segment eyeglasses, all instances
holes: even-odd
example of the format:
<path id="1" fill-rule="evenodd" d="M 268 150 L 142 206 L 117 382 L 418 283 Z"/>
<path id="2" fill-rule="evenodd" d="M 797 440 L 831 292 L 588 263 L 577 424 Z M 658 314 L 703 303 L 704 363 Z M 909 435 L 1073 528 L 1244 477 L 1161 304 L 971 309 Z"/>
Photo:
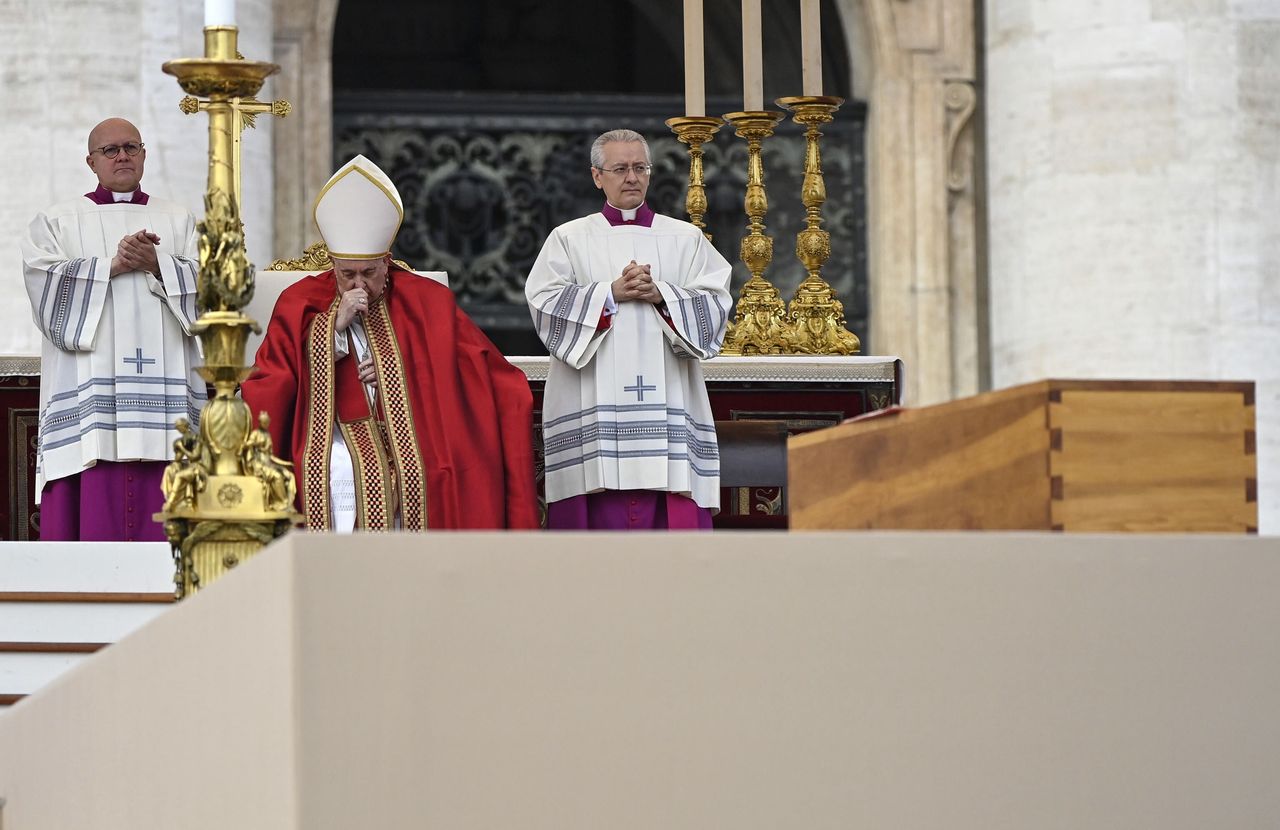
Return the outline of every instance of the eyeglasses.
<path id="1" fill-rule="evenodd" d="M 629 172 L 634 173 L 638 177 L 644 177 L 650 174 L 653 165 L 647 164 L 635 164 L 633 165 L 618 165 L 610 168 L 598 167 L 596 169 L 621 177 L 625 177 Z"/>
<path id="2" fill-rule="evenodd" d="M 105 157 L 109 159 L 115 158 L 122 149 L 129 157 L 136 157 L 144 148 L 144 144 L 140 142 L 137 143 L 131 142 L 121 145 L 107 145 L 97 148 L 92 152 L 99 152 Z"/>

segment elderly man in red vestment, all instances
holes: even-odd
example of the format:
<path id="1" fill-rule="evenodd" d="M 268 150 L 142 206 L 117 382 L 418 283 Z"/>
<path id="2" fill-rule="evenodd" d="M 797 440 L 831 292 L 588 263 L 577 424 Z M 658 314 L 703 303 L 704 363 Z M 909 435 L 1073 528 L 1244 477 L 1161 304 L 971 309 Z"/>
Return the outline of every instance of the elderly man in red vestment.
<path id="1" fill-rule="evenodd" d="M 281 293 L 256 358 L 256 373 L 242 384 L 242 395 L 254 412 L 267 411 L 276 451 L 294 464 L 300 503 L 309 530 L 404 530 L 538 527 L 531 424 L 532 400 L 525 375 L 510 364 L 456 304 L 447 286 L 393 266 L 389 251 L 403 217 L 402 201 L 392 181 L 370 160 L 359 155 L 334 174 L 317 199 L 313 215 L 334 261 L 334 270 L 300 280 Z"/>

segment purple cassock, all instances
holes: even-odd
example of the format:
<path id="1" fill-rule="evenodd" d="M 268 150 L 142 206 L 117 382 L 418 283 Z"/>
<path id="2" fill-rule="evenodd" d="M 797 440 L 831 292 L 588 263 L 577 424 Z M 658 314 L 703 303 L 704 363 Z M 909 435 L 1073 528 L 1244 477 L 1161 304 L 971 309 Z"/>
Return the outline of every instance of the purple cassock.
<path id="1" fill-rule="evenodd" d="M 712 512 L 685 496 L 663 491 L 639 490 L 608 490 L 577 496 L 548 504 L 547 529 L 553 530 L 712 530 Z M 631 220 L 624 219 L 622 211 L 606 202 L 601 212 L 611 226 L 625 225 L 652 226 L 654 213 L 647 203 L 642 203 Z"/>
<path id="2" fill-rule="evenodd" d="M 161 484 L 166 461 L 99 462 L 79 474 L 48 482 L 41 495 L 40 516 L 40 540 L 45 541 L 165 541 L 163 526 L 151 517 L 164 506 Z M 97 204 L 108 205 L 117 203 L 112 192 L 101 185 L 84 196 Z M 148 194 L 137 188 L 124 203 L 146 205 L 149 199 Z"/>
<path id="3" fill-rule="evenodd" d="M 80 474 L 48 482 L 43 490 L 40 509 L 40 540 L 45 541 L 166 541 L 163 526 L 151 517 L 163 508 L 162 480 L 167 461 L 106 462 L 100 461 Z"/>
<path id="4" fill-rule="evenodd" d="M 688 497 L 670 492 L 643 490 L 608 490 L 600 492 L 576 496 L 548 504 L 547 530 L 712 530 L 711 511 L 698 505 Z"/>

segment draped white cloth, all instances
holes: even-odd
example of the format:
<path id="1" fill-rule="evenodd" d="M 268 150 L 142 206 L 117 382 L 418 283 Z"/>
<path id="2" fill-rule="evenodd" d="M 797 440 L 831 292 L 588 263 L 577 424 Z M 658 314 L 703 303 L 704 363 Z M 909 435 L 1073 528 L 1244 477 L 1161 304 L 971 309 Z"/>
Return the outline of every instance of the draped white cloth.
<path id="1" fill-rule="evenodd" d="M 701 507 L 719 509 L 719 459 L 713 419 L 699 360 L 716 356 L 722 343 L 730 311 L 730 265 L 692 224 L 656 214 L 651 225 L 611 225 L 603 215 L 595 214 L 563 224 L 549 235 L 525 285 L 536 329 L 552 358 L 542 403 L 546 498 L 551 502 L 598 491 L 640 489 L 667 491 L 689 496 Z M 670 316 L 670 326 L 653 303 L 621 302 L 607 329 L 598 328 L 610 291 L 610 284 L 630 261 L 648 265 Z"/>
<path id="2" fill-rule="evenodd" d="M 189 333 L 196 314 L 197 238 L 193 216 L 181 206 L 153 198 L 145 205 L 122 203 L 101 206 L 84 197 L 54 206 L 33 219 L 21 244 L 25 282 L 35 323 L 43 333 L 36 493 L 41 493 L 44 483 L 80 473 L 98 461 L 171 460 L 176 418 L 185 417 L 196 426 L 207 386 L 194 369 L 200 362 L 197 342 Z M 144 228 L 158 235 L 159 276 L 140 271 L 110 277 L 110 264 L 121 238 Z"/>

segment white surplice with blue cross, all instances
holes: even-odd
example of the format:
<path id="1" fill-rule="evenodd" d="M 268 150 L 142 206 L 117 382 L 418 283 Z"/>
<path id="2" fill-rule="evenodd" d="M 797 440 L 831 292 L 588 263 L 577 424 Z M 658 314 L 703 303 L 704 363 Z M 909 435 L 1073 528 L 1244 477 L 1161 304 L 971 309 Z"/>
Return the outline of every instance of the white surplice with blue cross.
<path id="1" fill-rule="evenodd" d="M 526 283 L 526 295 L 537 331 L 552 357 L 542 405 L 546 495 L 548 503 L 603 490 L 652 490 L 679 493 L 712 510 L 719 509 L 719 460 L 714 421 L 699 360 L 716 356 L 723 341 L 730 307 L 730 265 L 692 224 L 657 214 L 650 225 L 612 224 L 600 213 L 562 224 L 549 235 Z M 630 261 L 649 265 L 671 323 L 650 302 L 619 303 L 606 329 L 599 328 L 602 314 L 611 303 L 609 286 Z"/>
<path id="2" fill-rule="evenodd" d="M 123 203 L 102 206 L 83 198 L 56 205 L 34 218 L 22 243 L 25 282 L 35 322 L 43 334 L 37 462 L 37 495 L 47 482 L 78 474 L 98 461 L 171 460 L 176 419 L 183 416 L 196 425 L 206 396 L 206 383 L 194 370 L 200 363 L 199 349 L 189 330 L 196 316 L 197 236 L 193 216 L 181 206 L 152 197 L 146 205 Z M 157 251 L 160 275 L 139 271 L 110 277 L 110 265 L 121 239 L 144 228 L 160 236 Z"/>

